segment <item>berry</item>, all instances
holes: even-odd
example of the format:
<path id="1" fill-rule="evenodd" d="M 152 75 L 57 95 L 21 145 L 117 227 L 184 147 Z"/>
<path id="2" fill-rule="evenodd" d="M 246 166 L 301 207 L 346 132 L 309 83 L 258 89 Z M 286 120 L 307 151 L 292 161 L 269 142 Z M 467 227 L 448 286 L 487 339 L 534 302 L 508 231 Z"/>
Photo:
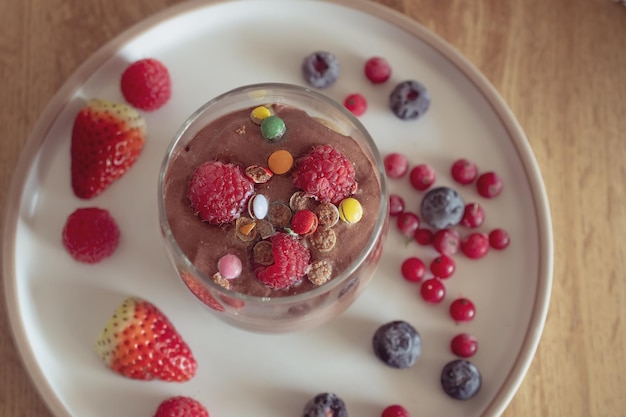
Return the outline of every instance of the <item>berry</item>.
<path id="1" fill-rule="evenodd" d="M 420 222 L 419 218 L 415 213 L 405 211 L 397 215 L 396 220 L 396 225 L 399 231 L 404 235 L 409 237 L 413 237 L 414 233 L 418 229 Z"/>
<path id="2" fill-rule="evenodd" d="M 293 180 L 294 186 L 312 195 L 317 197 L 320 202 L 330 202 L 337 205 L 344 199 L 353 194 L 357 188 L 357 183 L 355 177 L 355 168 L 349 159 L 342 153 L 330 145 L 321 145 L 316 147 L 303 157 L 298 160 L 294 169 Z"/>
<path id="3" fill-rule="evenodd" d="M 374 84 L 380 84 L 386 82 L 390 78 L 391 74 L 391 67 L 387 60 L 383 58 L 379 57 L 373 57 L 368 59 L 365 63 L 364 68 L 364 72 L 367 79 Z"/>
<path id="4" fill-rule="evenodd" d="M 477 352 L 478 346 L 477 341 L 475 337 L 466 333 L 461 333 L 452 338 L 450 345 L 451 352 L 457 356 L 464 358 L 468 358 L 473 356 Z"/>
<path id="5" fill-rule="evenodd" d="M 404 260 L 401 266 L 401 271 L 402 275 L 407 281 L 416 282 L 421 281 L 424 277 L 426 270 L 424 262 L 420 259 L 416 257 L 411 257 Z"/>
<path id="6" fill-rule="evenodd" d="M 437 231 L 434 234 L 432 241 L 433 248 L 439 253 L 444 255 L 451 256 L 457 253 L 460 245 L 460 237 L 459 233 L 455 230 L 450 228 L 446 228 Z"/>
<path id="7" fill-rule="evenodd" d="M 96 351 L 106 365 L 114 371 L 128 378 L 142 380 L 157 380 L 183 382 L 191 379 L 196 373 L 197 363 L 188 346 L 165 315 L 158 308 L 148 301 L 133 297 L 129 297 L 117 308 L 96 341 Z"/>
<path id="8" fill-rule="evenodd" d="M 424 191 L 429 188 L 435 182 L 436 178 L 436 172 L 430 165 L 426 164 L 419 164 L 410 171 L 409 178 L 411 184 L 416 190 L 420 191 Z"/>
<path id="9" fill-rule="evenodd" d="M 477 367 L 472 363 L 464 359 L 457 359 L 446 364 L 442 370 L 441 377 L 441 384 L 444 392 L 454 399 L 461 400 L 467 400 L 475 396 L 481 388 L 482 380 L 481 375 Z"/>
<path id="10" fill-rule="evenodd" d="M 347 96 L 344 101 L 344 106 L 351 112 L 356 116 L 361 116 L 366 112 L 367 108 L 367 100 L 363 95 L 358 93 L 354 93 Z"/>
<path id="11" fill-rule="evenodd" d="M 435 277 L 436 278 L 431 278 L 424 281 L 423 282 L 420 289 L 420 293 L 424 301 L 435 304 L 440 303 L 444 299 L 446 291 L 445 292 L 445 287 L 441 280 Z"/>
<path id="12" fill-rule="evenodd" d="M 498 250 L 502 250 L 509 246 L 510 240 L 509 234 L 504 229 L 498 228 L 491 231 L 488 236 L 490 246 L 494 249 Z"/>
<path id="13" fill-rule="evenodd" d="M 335 55 L 326 51 L 317 51 L 305 57 L 302 64 L 302 74 L 307 83 L 314 87 L 322 89 L 330 86 L 335 83 L 339 75 L 339 61 Z"/>
<path id="14" fill-rule="evenodd" d="M 451 169 L 451 175 L 454 180 L 460 184 L 465 185 L 469 184 L 475 181 L 478 175 L 478 170 L 477 165 L 473 162 L 466 159 L 458 159 L 452 164 Z"/>
<path id="15" fill-rule="evenodd" d="M 405 204 L 404 199 L 400 196 L 396 194 L 390 194 L 389 198 L 390 214 L 392 216 L 396 216 L 403 212 L 405 208 Z"/>
<path id="16" fill-rule="evenodd" d="M 310 400 L 308 401 L 303 410 L 302 417 L 348 417 L 348 413 L 344 401 L 334 393 L 320 393 Z"/>
<path id="17" fill-rule="evenodd" d="M 146 123 L 143 117 L 134 109 L 124 104 L 95 99 L 90 101 L 78 113 L 73 123 L 71 142 L 71 185 L 76 196 L 83 199 L 90 199 L 98 195 L 106 189 L 115 181 L 122 177 L 135 163 L 143 149 L 146 136 Z"/>
<path id="18" fill-rule="evenodd" d="M 400 405 L 391 405 L 387 407 L 386 407 L 381 414 L 381 417 L 410 417 L 410 414 L 407 409 Z"/>
<path id="19" fill-rule="evenodd" d="M 164 400 L 158 407 L 153 417 L 209 417 L 209 414 L 206 408 L 198 401 L 190 397 L 182 396 L 176 396 Z"/>
<path id="20" fill-rule="evenodd" d="M 487 172 L 480 175 L 477 180 L 476 185 L 478 193 L 482 196 L 486 198 L 493 198 L 499 195 L 503 188 L 503 184 L 502 180 L 497 173 L 493 172 Z"/>
<path id="21" fill-rule="evenodd" d="M 461 225 L 468 228 L 476 228 L 482 225 L 484 221 L 485 217 L 484 211 L 482 207 L 477 203 L 470 203 L 465 206 L 463 216 L 460 222 Z"/>
<path id="22" fill-rule="evenodd" d="M 305 275 L 309 266 L 310 254 L 307 248 L 298 240 L 285 233 L 277 233 L 270 238 L 272 245 L 273 264 L 266 266 L 260 266 L 255 270 L 255 274 L 258 280 L 262 283 L 273 289 L 283 289 L 288 288 L 300 282 Z"/>
<path id="23" fill-rule="evenodd" d="M 449 278 L 455 272 L 456 266 L 454 261 L 451 257 L 444 255 L 440 255 L 433 260 L 430 265 L 430 270 L 436 278 L 437 277 L 443 279 Z"/>
<path id="24" fill-rule="evenodd" d="M 136 61 L 128 66 L 124 71 L 122 75 L 120 84 L 122 93 L 128 103 L 139 109 L 147 111 L 153 111 L 158 109 L 170 100 L 172 86 L 169 72 L 166 66 L 157 59 L 147 58 Z"/>
<path id="25" fill-rule="evenodd" d="M 407 173 L 409 165 L 408 160 L 403 154 L 396 153 L 392 153 L 385 156 L 383 161 L 386 173 L 389 178 L 397 179 L 403 177 Z"/>
<path id="26" fill-rule="evenodd" d="M 410 324 L 404 321 L 396 320 L 385 324 L 379 327 L 374 334 L 373 339 L 373 349 L 375 354 L 382 362 L 391 367 L 398 368 L 408 368 L 414 365 L 419 358 L 421 351 L 421 337 L 415 328 Z"/>
<path id="27" fill-rule="evenodd" d="M 490 245 L 489 238 L 486 234 L 478 232 L 470 234 L 464 238 L 461 242 L 460 246 L 461 250 L 468 258 L 473 259 L 479 259 L 485 256 L 488 252 Z"/>
<path id="28" fill-rule="evenodd" d="M 254 185 L 244 174 L 240 166 L 233 164 L 226 164 L 219 161 L 209 161 L 199 166 L 193 173 L 189 183 L 188 196 L 193 210 L 203 221 L 217 225 L 235 221 L 247 207 L 248 200 L 254 192 Z"/>
<path id="29" fill-rule="evenodd" d="M 419 228 L 415 230 L 414 236 L 415 240 L 421 245 L 425 246 L 431 244 L 433 239 L 433 234 L 431 230 L 424 228 Z"/>
<path id="30" fill-rule="evenodd" d="M 454 300 L 450 305 L 449 311 L 451 318 L 457 322 L 466 322 L 471 321 L 475 317 L 476 311 L 475 307 L 471 300 L 463 297 Z"/>
<path id="31" fill-rule="evenodd" d="M 424 85 L 417 81 L 411 80 L 407 80 L 398 84 L 391 93 L 389 99 L 389 105 L 393 113 L 402 120 L 416 120 L 425 114 L 428 110 L 430 106 L 431 100 L 430 94 Z"/>
<path id="32" fill-rule="evenodd" d="M 456 225 L 461 221 L 464 211 L 465 205 L 460 195 L 454 189 L 447 187 L 438 187 L 428 191 L 423 198 L 420 207 L 422 219 L 433 228 L 438 230 L 450 227 Z"/>
<path id="33" fill-rule="evenodd" d="M 92 264 L 97 263 L 113 254 L 119 243 L 120 232 L 115 220 L 107 210 L 95 207 L 79 208 L 69 215 L 64 226 L 62 233 L 62 241 L 64 246 L 70 255 L 77 261 Z"/>

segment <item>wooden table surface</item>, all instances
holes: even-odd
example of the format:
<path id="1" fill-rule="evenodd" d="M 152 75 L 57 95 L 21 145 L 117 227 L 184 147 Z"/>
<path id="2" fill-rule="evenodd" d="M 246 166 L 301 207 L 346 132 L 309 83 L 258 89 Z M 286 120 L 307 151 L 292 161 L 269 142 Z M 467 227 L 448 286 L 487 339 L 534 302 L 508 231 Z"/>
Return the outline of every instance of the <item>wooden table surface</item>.
<path id="1" fill-rule="evenodd" d="M 511 107 L 530 140 L 544 178 L 552 210 L 555 242 L 555 270 L 551 306 L 542 340 L 528 374 L 504 415 L 508 417 L 549 416 L 626 416 L 626 245 L 621 238 L 626 235 L 626 18 L 625 6 L 608 0 L 479 0 L 376 0 L 419 21 L 453 45 L 487 76 Z M 181 0 L 0 0 L 0 205 L 4 207 L 12 173 L 20 151 L 46 104 L 77 67 L 110 39 L 141 20 Z M 51 416 L 25 372 L 11 338 L 2 294 L 0 316 L 0 416 Z"/>

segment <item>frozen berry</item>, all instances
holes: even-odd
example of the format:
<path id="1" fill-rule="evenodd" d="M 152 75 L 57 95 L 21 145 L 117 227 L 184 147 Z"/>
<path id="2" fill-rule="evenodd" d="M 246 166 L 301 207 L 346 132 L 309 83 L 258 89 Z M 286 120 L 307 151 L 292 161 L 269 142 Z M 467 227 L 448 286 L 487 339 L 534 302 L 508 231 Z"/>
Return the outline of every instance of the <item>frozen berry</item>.
<path id="1" fill-rule="evenodd" d="M 429 303 L 435 304 L 439 303 L 444 299 L 446 291 L 445 292 L 445 287 L 441 280 L 435 277 L 423 281 L 420 289 L 420 293 L 423 300 Z"/>
<path id="2" fill-rule="evenodd" d="M 407 281 L 416 282 L 421 281 L 424 277 L 426 269 L 424 262 L 420 259 L 416 257 L 411 257 L 404 260 L 401 266 L 401 271 L 402 275 Z"/>
<path id="3" fill-rule="evenodd" d="M 482 207 L 477 203 L 469 203 L 465 206 L 463 216 L 460 223 L 463 226 L 469 228 L 476 228 L 482 225 L 484 221 L 485 217 L 484 211 Z"/>
<path id="4" fill-rule="evenodd" d="M 476 311 L 475 306 L 472 301 L 464 297 L 462 297 L 454 300 L 450 305 L 449 311 L 451 318 L 457 322 L 466 322 L 471 321 L 475 317 Z"/>
<path id="5" fill-rule="evenodd" d="M 476 179 L 478 175 L 478 170 L 477 165 L 473 162 L 467 159 L 459 159 L 454 162 L 451 167 L 451 175 L 454 180 L 460 184 L 465 185 L 472 183 Z"/>
<path id="6" fill-rule="evenodd" d="M 436 231 L 434 234 L 432 241 L 433 248 L 439 253 L 444 255 L 451 256 L 457 253 L 459 249 L 461 239 L 459 233 L 454 229 L 450 228 L 446 228 Z"/>
<path id="7" fill-rule="evenodd" d="M 487 172 L 480 175 L 477 180 L 476 185 L 478 193 L 482 196 L 486 198 L 493 198 L 499 195 L 503 188 L 503 182 L 497 173 L 493 172 Z"/>
<path id="8" fill-rule="evenodd" d="M 488 236 L 489 240 L 489 243 L 491 247 L 497 250 L 502 250 L 509 246 L 510 240 L 509 234 L 504 229 L 498 228 L 491 231 Z"/>
<path id="9" fill-rule="evenodd" d="M 387 60 L 383 58 L 379 57 L 372 57 L 367 60 L 364 67 L 364 72 L 367 79 L 374 84 L 380 84 L 386 82 L 390 78 L 391 74 L 391 67 Z"/>
<path id="10" fill-rule="evenodd" d="M 317 51 L 305 57 L 302 64 L 302 73 L 304 78 L 311 86 L 322 89 L 330 86 L 335 83 L 339 75 L 339 61 L 335 55 L 326 51 Z"/>
<path id="11" fill-rule="evenodd" d="M 396 216 L 403 212 L 405 208 L 405 204 L 404 199 L 400 196 L 396 194 L 390 194 L 389 198 L 390 214 L 392 216 Z"/>
<path id="12" fill-rule="evenodd" d="M 300 282 L 307 272 L 309 265 L 310 257 L 310 253 L 306 247 L 298 240 L 285 233 L 277 233 L 271 237 L 273 264 L 266 266 L 259 266 L 255 271 L 257 279 L 262 283 L 273 289 L 283 289 L 288 288 Z"/>
<path id="13" fill-rule="evenodd" d="M 413 237 L 414 233 L 418 228 L 420 224 L 420 218 L 414 213 L 405 211 L 396 215 L 396 225 L 399 231 L 404 235 L 408 237 Z"/>
<path id="14" fill-rule="evenodd" d="M 389 99 L 389 105 L 393 113 L 399 118 L 403 120 L 416 120 L 425 114 L 428 110 L 430 106 L 431 100 L 430 94 L 424 85 L 417 81 L 411 80 L 407 80 L 398 84 L 391 93 Z"/>
<path id="15" fill-rule="evenodd" d="M 223 163 L 219 161 L 209 161 L 199 166 L 193 173 L 189 184 L 188 195 L 192 209 L 202 220 L 212 224 L 220 224 L 229 223 L 237 219 L 247 206 L 249 197 L 254 193 L 254 185 L 244 174 L 242 169 L 237 165 Z"/>
<path id="16" fill-rule="evenodd" d="M 460 246 L 461 250 L 468 258 L 473 259 L 479 259 L 484 257 L 488 253 L 490 245 L 489 238 L 486 234 L 480 232 L 476 232 L 470 234 L 462 239 Z"/>
<path id="17" fill-rule="evenodd" d="M 442 370 L 441 377 L 441 384 L 444 392 L 452 398 L 459 400 L 467 400 L 475 396 L 481 388 L 482 382 L 482 377 L 477 367 L 472 363 L 464 359 L 457 359 L 446 364 Z"/>
<path id="18" fill-rule="evenodd" d="M 145 58 L 134 62 L 127 67 L 122 74 L 120 84 L 122 93 L 127 102 L 138 109 L 149 111 L 155 110 L 163 106 L 171 97 L 171 80 L 169 72 L 167 68 L 163 63 L 156 59 L 150 58 Z"/>
<path id="19" fill-rule="evenodd" d="M 385 324 L 379 327 L 376 331 L 373 337 L 373 349 L 376 356 L 383 362 L 389 366 L 396 368 L 408 368 L 414 365 L 419 358 L 421 351 L 421 337 L 415 328 L 406 321 L 396 320 Z"/>
<path id="20" fill-rule="evenodd" d="M 429 229 L 423 228 L 419 228 L 415 231 L 414 236 L 415 240 L 421 245 L 425 246 L 431 244 L 433 239 L 433 232 Z"/>
<path id="21" fill-rule="evenodd" d="M 444 186 L 430 189 L 423 197 L 420 207 L 422 219 L 433 228 L 439 230 L 458 224 L 462 218 L 465 206 L 463 200 L 456 190 Z"/>
<path id="22" fill-rule="evenodd" d="M 335 394 L 326 392 L 327 393 L 320 393 L 306 403 L 301 417 L 348 417 L 348 414 L 346 406 L 343 400 Z"/>
<path id="23" fill-rule="evenodd" d="M 419 191 L 424 191 L 432 186 L 436 179 L 436 172 L 430 165 L 426 164 L 418 164 L 410 171 L 409 178 L 412 187 Z"/>
<path id="24" fill-rule="evenodd" d="M 297 161 L 294 168 L 293 179 L 294 186 L 316 197 L 321 202 L 330 202 L 337 205 L 345 198 L 353 194 L 357 188 L 357 184 L 355 176 L 355 169 L 351 161 L 342 153 L 330 145 L 319 145 Z"/>
<path id="25" fill-rule="evenodd" d="M 410 414 L 406 408 L 400 405 L 395 404 L 397 405 L 391 405 L 385 408 L 381 414 L 381 417 L 410 417 Z"/>
<path id="26" fill-rule="evenodd" d="M 209 417 L 209 414 L 206 408 L 198 401 L 190 397 L 182 396 L 175 396 L 167 399 L 160 403 L 153 417 Z"/>
<path id="27" fill-rule="evenodd" d="M 466 358 L 472 357 L 476 353 L 478 349 L 478 344 L 477 339 L 473 336 L 469 334 L 465 333 L 460 333 L 451 339 L 450 348 L 452 353 L 459 357 Z"/>
<path id="28" fill-rule="evenodd" d="M 445 255 L 441 255 L 433 259 L 430 265 L 430 270 L 434 276 L 443 279 L 445 279 L 450 277 L 455 273 L 456 265 L 454 261 L 451 257 Z"/>
<path id="29" fill-rule="evenodd" d="M 407 157 L 405 155 L 398 153 L 392 153 L 385 156 L 384 161 L 383 160 L 386 173 L 389 178 L 397 179 L 403 177 L 407 173 L 409 165 Z"/>
<path id="30" fill-rule="evenodd" d="M 358 93 L 354 93 L 347 96 L 344 101 L 344 106 L 351 112 L 356 116 L 361 116 L 366 112 L 367 108 L 367 100 L 363 95 Z"/>
<path id="31" fill-rule="evenodd" d="M 95 207 L 78 208 L 68 216 L 62 232 L 62 243 L 70 255 L 76 260 L 80 262 L 92 264 L 97 263 L 113 254 L 119 243 L 120 232 L 115 220 L 107 210 Z"/>

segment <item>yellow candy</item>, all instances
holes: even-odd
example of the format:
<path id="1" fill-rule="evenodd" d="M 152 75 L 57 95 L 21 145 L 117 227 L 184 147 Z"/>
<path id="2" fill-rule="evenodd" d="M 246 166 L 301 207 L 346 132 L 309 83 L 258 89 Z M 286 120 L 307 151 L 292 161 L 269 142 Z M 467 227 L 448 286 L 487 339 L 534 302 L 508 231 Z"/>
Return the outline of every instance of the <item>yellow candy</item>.
<path id="1" fill-rule="evenodd" d="M 258 125 L 260 125 L 263 120 L 268 117 L 272 115 L 271 110 L 264 106 L 258 106 L 251 111 L 250 117 L 253 122 Z"/>
<path id="2" fill-rule="evenodd" d="M 354 198 L 350 197 L 341 201 L 338 208 L 339 212 L 340 219 L 345 222 L 349 224 L 353 224 L 359 222 L 361 219 L 363 214 L 363 210 L 362 206 L 358 200 Z"/>
<path id="3" fill-rule="evenodd" d="M 286 173 L 292 168 L 294 161 L 293 156 L 286 150 L 281 149 L 273 152 L 268 159 L 268 166 L 271 171 L 275 174 L 281 175 Z"/>

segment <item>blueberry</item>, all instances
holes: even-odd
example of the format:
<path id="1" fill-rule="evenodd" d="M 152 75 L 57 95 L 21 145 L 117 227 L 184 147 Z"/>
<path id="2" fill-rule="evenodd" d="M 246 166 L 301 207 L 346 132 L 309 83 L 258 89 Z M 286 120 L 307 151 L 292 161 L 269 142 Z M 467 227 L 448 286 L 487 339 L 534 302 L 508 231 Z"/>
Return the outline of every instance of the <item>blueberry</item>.
<path id="1" fill-rule="evenodd" d="M 408 368 L 415 364 L 421 353 L 421 337 L 414 327 L 405 321 L 397 320 L 385 324 L 378 328 L 373 337 L 373 347 L 375 355 L 386 364 L 395 368 Z"/>
<path id="2" fill-rule="evenodd" d="M 426 113 L 429 108 L 431 101 L 430 93 L 423 84 L 414 80 L 408 80 L 400 83 L 396 86 L 390 95 L 389 105 L 394 114 L 399 118 L 403 120 L 412 120 L 417 119 Z"/>
<path id="3" fill-rule="evenodd" d="M 420 208 L 421 216 L 423 220 L 435 229 L 444 229 L 458 224 L 461 220 L 464 213 L 465 205 L 463 200 L 456 190 L 444 186 L 430 189 L 423 197 Z"/>
<path id="4" fill-rule="evenodd" d="M 310 400 L 307 403 L 304 408 L 302 416 L 305 417 L 348 417 L 346 406 L 342 399 L 332 393 L 320 393 Z"/>
<path id="5" fill-rule="evenodd" d="M 467 360 L 462 359 L 458 359 L 450 362 L 444 366 L 441 375 L 441 384 L 444 391 L 451 397 L 458 400 L 466 400 L 471 398 L 477 394 L 481 387 L 482 381 L 481 375 L 477 367 L 472 363 Z"/>
<path id="6" fill-rule="evenodd" d="M 302 66 L 302 72 L 305 79 L 312 86 L 320 89 L 328 87 L 336 81 L 339 75 L 339 62 L 335 55 L 329 52 L 323 51 L 317 51 L 305 57 Z"/>

